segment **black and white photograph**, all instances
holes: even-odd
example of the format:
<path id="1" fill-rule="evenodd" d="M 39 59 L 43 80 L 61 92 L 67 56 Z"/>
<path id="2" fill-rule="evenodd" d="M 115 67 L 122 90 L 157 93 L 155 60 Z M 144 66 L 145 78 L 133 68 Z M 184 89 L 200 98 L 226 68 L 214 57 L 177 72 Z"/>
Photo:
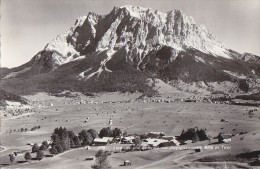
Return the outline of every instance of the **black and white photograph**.
<path id="1" fill-rule="evenodd" d="M 260 169 L 260 0 L 0 0 L 1 11 L 0 26 L 0 168 L 7 169 L 187 169 Z"/>

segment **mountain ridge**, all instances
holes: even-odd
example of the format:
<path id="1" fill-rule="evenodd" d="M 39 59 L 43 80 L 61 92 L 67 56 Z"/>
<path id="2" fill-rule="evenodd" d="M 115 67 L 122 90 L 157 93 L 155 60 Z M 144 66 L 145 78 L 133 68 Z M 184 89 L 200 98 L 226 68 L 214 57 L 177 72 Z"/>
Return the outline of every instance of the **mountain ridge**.
<path id="1" fill-rule="evenodd" d="M 46 45 L 44 49 L 38 53 L 27 63 L 16 68 L 11 69 L 2 74 L 2 78 L 9 86 L 11 81 L 15 83 L 16 79 L 21 82 L 24 77 L 31 79 L 35 77 L 42 77 L 35 83 L 43 83 L 43 76 L 51 89 L 56 82 L 46 80 L 59 74 L 58 79 L 64 79 L 64 84 L 71 80 L 68 86 L 78 84 L 84 87 L 74 88 L 76 90 L 81 90 L 87 86 L 91 90 L 90 84 L 100 86 L 95 82 L 102 81 L 107 78 L 111 81 L 110 88 L 100 87 L 100 91 L 117 91 L 118 85 L 112 82 L 111 80 L 120 79 L 120 88 L 126 92 L 127 88 L 122 85 L 130 86 L 128 90 L 144 90 L 149 88 L 145 82 L 147 78 L 156 78 L 161 79 L 166 83 L 170 83 L 175 80 L 181 80 L 188 83 L 201 81 L 210 82 L 216 82 L 231 81 L 236 83 L 242 79 L 240 78 L 245 76 L 253 78 L 258 78 L 260 74 L 260 59 L 258 56 L 248 53 L 241 54 L 230 49 L 226 49 L 223 44 L 216 39 L 204 26 L 196 24 L 193 18 L 184 14 L 179 10 L 175 10 L 167 12 L 162 12 L 148 8 L 132 6 L 125 6 L 121 7 L 114 7 L 112 11 L 106 15 L 99 15 L 91 12 L 86 16 L 79 17 L 71 28 L 63 34 L 59 35 Z M 78 65 L 80 69 L 74 68 L 71 70 L 66 69 L 67 65 Z M 136 85 L 132 82 L 128 82 L 129 77 L 135 79 L 135 83 L 143 85 Z M 137 78 L 133 72 L 140 75 L 143 78 Z M 121 78 L 120 72 L 126 76 Z"/>

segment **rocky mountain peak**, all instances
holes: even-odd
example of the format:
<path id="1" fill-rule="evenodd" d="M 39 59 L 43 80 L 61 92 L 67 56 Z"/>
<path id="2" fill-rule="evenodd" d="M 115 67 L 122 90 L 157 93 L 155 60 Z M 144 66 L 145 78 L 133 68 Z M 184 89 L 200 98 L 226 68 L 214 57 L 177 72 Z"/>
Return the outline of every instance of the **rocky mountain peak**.
<path id="1" fill-rule="evenodd" d="M 173 81 L 196 82 L 200 81 L 207 82 L 215 82 L 232 81 L 235 83 L 240 82 L 244 77 L 249 76 L 255 77 L 259 75 L 259 65 L 260 61 L 259 57 L 248 53 L 242 55 L 235 51 L 228 49 L 220 42 L 207 30 L 205 26 L 197 24 L 191 16 L 186 15 L 180 10 L 174 10 L 167 12 L 163 12 L 149 8 L 129 6 L 115 7 L 108 15 L 101 15 L 91 12 L 85 16 L 79 17 L 71 28 L 63 34 L 59 35 L 44 47 L 44 49 L 36 54 L 31 61 L 14 69 L 6 71 L 3 75 L 3 79 L 20 78 L 18 77 L 33 78 L 37 74 L 39 84 L 45 90 L 45 84 L 53 83 L 46 88 L 59 88 L 62 84 L 66 88 L 78 88 L 75 90 L 106 91 L 133 91 L 138 90 L 143 91 L 148 90 L 146 83 L 146 78 L 158 78 L 167 83 L 176 83 Z"/>
<path id="2" fill-rule="evenodd" d="M 106 49 L 119 49 L 130 43 L 140 49 L 140 56 L 142 52 L 148 53 L 156 44 L 170 46 L 180 51 L 186 48 L 191 47 L 218 57 L 223 57 L 231 59 L 228 52 L 222 44 L 213 37 L 203 25 L 197 25 L 193 18 L 184 14 L 181 10 L 174 10 L 167 12 L 162 12 L 149 8 L 127 5 L 128 6 L 116 7 L 108 14 L 104 16 L 91 12 L 86 16 L 79 17 L 71 28 L 63 34 L 59 35 L 45 46 L 44 50 L 53 52 L 52 56 L 51 56 L 57 66 L 68 62 L 81 55 L 84 55 L 90 52 L 99 51 Z"/>

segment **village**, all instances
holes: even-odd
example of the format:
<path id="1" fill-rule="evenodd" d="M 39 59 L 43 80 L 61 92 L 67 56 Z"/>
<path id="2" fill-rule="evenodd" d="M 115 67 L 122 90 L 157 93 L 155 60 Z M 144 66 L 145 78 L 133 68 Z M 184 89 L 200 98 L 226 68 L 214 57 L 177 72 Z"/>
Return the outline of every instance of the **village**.
<path id="1" fill-rule="evenodd" d="M 135 168 L 152 163 L 158 159 L 178 158 L 178 155 L 182 155 L 183 161 L 187 157 L 197 160 L 208 160 L 203 156 L 216 152 L 228 153 L 230 151 L 237 151 L 238 154 L 244 151 L 239 148 L 237 143 L 244 142 L 250 142 L 249 139 L 258 137 L 258 133 L 251 132 L 257 130 L 257 125 L 259 121 L 259 111 L 258 107 L 247 106 L 241 107 L 227 104 L 224 108 L 222 104 L 213 104 L 205 102 L 190 102 L 189 99 L 180 99 L 167 97 L 143 99 L 138 98 L 136 94 L 119 96 L 116 92 L 117 97 L 111 94 L 102 96 L 90 96 L 86 97 L 82 95 L 79 97 L 54 97 L 47 94 L 39 94 L 35 96 L 29 96 L 28 99 L 33 100 L 30 104 L 33 108 L 26 110 L 21 110 L 22 113 L 16 116 L 3 116 L 3 127 L 1 131 L 2 145 L 3 150 L 0 153 L 2 162 L 1 166 L 7 166 L 12 168 L 21 167 L 36 167 L 45 168 L 46 165 L 51 167 L 54 163 L 48 161 L 55 161 L 55 164 L 64 166 L 69 164 L 67 157 L 76 161 L 78 168 L 88 165 L 90 169 L 92 165 L 95 165 L 98 158 L 96 156 L 99 151 L 103 150 L 113 168 L 119 168 L 126 165 Z M 55 128 L 62 129 L 66 128 L 66 138 L 62 142 L 59 137 L 53 138 Z M 246 126 L 243 122 L 243 119 L 250 121 Z M 252 151 L 254 144 L 247 144 Z M 144 160 L 148 154 L 152 158 L 148 160 Z M 36 99 L 41 98 L 41 100 L 36 101 Z"/>
<path id="2" fill-rule="evenodd" d="M 189 150 L 193 150 L 196 152 L 200 152 L 207 150 L 214 149 L 212 145 L 212 140 L 217 141 L 213 144 L 226 144 L 231 143 L 231 138 L 235 135 L 221 133 L 214 138 L 209 138 L 204 130 L 193 129 L 191 128 L 186 131 L 183 130 L 179 136 L 166 135 L 163 131 L 157 132 L 151 131 L 147 133 L 138 135 L 136 134 L 128 134 L 120 129 L 118 128 L 113 128 L 113 123 L 111 118 L 108 123 L 108 127 L 104 128 L 99 132 L 93 129 L 86 130 L 82 130 L 78 135 L 78 136 L 74 134 L 74 132 L 61 127 L 59 128 L 55 128 L 50 140 L 45 140 L 41 143 L 36 143 L 28 142 L 27 145 L 31 146 L 31 151 L 23 150 L 16 151 L 8 155 L 10 159 L 10 163 L 14 165 L 16 158 L 21 159 L 22 156 L 27 162 L 33 160 L 39 161 L 45 158 L 54 157 L 58 154 L 75 149 L 83 148 L 87 150 L 94 149 L 98 150 L 98 153 L 101 150 L 110 155 L 113 153 L 121 153 L 137 151 L 148 151 L 154 149 L 168 149 L 174 151 Z M 189 144 L 204 141 L 208 139 L 208 144 L 202 146 L 194 145 Z M 93 155 L 86 157 L 85 160 L 94 160 L 98 157 L 94 153 Z M 131 160 L 127 159 L 123 161 L 124 166 L 132 165 Z M 222 145 L 222 149 L 230 149 L 230 146 Z"/>

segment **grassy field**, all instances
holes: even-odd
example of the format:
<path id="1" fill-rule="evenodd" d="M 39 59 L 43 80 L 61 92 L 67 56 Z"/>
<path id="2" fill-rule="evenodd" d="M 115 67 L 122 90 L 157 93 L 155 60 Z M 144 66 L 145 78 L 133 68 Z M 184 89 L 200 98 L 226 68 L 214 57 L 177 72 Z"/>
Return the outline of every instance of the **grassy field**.
<path id="1" fill-rule="evenodd" d="M 45 140 L 49 140 L 51 134 L 56 127 L 64 127 L 77 133 L 84 129 L 88 129 L 92 128 L 99 131 L 104 127 L 108 126 L 109 119 L 113 120 L 112 127 L 117 127 L 130 134 L 140 134 L 152 131 L 162 131 L 169 135 L 180 135 L 183 129 L 193 128 L 206 129 L 206 133 L 212 138 L 217 136 L 219 132 L 237 134 L 241 132 L 248 132 L 247 134 L 234 136 L 231 143 L 231 149 L 207 150 L 196 154 L 193 150 L 185 150 L 181 151 L 173 150 L 153 150 L 141 152 L 117 153 L 109 156 L 109 160 L 113 168 L 121 168 L 123 161 L 127 159 L 131 160 L 133 164 L 130 168 L 162 168 L 172 168 L 173 165 L 182 168 L 189 167 L 193 168 L 206 167 L 213 167 L 226 165 L 238 167 L 245 164 L 230 163 L 226 164 L 218 163 L 213 163 L 191 162 L 197 159 L 210 155 L 235 154 L 259 150 L 260 140 L 260 111 L 255 111 L 253 115 L 249 116 L 247 112 L 251 107 L 231 105 L 187 102 L 156 103 L 152 102 L 147 103 L 139 102 L 123 102 L 137 97 L 141 94 L 120 94 L 116 93 L 104 94 L 100 94 L 93 97 L 80 96 L 82 100 L 105 102 L 111 101 L 111 103 L 87 104 L 75 104 L 75 98 L 55 97 L 41 93 L 33 96 L 26 96 L 26 98 L 32 101 L 39 101 L 47 105 L 52 104 L 54 106 L 37 108 L 32 114 L 18 117 L 7 117 L 1 119 L 1 144 L 6 150 L 0 152 L 1 163 L 0 166 L 6 166 L 10 163 L 7 155 L 12 152 L 18 150 L 30 150 L 32 147 L 25 145 L 29 142 L 40 143 Z M 11 168 L 15 168 L 19 165 L 19 168 L 89 168 L 93 162 L 83 160 L 90 155 L 94 155 L 98 149 L 97 147 L 90 150 L 80 149 L 71 151 L 52 158 L 46 158 L 39 162 L 26 163 L 12 166 Z M 11 134 L 6 132 L 15 129 L 26 128 L 30 129 L 36 125 L 41 127 L 39 130 L 24 132 L 14 132 Z M 194 145 L 207 145 L 209 141 L 194 143 Z M 229 121 L 227 122 L 221 122 L 221 118 Z M 23 156 L 15 160 L 23 160 Z M 88 122 L 84 122 L 88 116 L 89 118 Z"/>

